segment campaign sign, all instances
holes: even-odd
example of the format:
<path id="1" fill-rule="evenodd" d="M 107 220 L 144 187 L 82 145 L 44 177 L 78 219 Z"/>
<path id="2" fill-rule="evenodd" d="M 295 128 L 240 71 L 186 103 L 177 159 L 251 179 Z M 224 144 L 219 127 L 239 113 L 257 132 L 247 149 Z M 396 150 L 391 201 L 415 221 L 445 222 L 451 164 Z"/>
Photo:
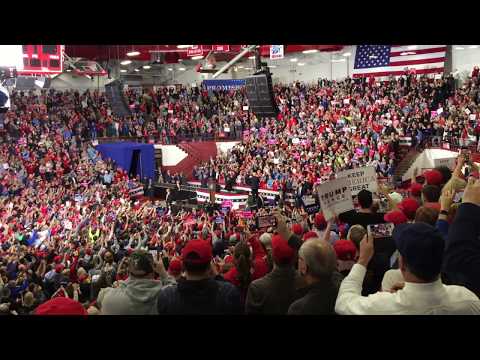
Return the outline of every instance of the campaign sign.
<path id="1" fill-rule="evenodd" d="M 330 220 L 336 215 L 354 209 L 350 187 L 350 182 L 348 178 L 344 177 L 327 182 L 318 186 L 317 190 L 319 196 L 321 208 L 326 220 Z"/>
<path id="2" fill-rule="evenodd" d="M 233 202 L 230 200 L 223 200 L 221 204 L 222 207 L 225 208 L 232 208 L 233 206 Z"/>
<path id="3" fill-rule="evenodd" d="M 452 170 L 455 168 L 456 162 L 456 158 L 454 157 L 450 157 L 452 158 L 438 158 L 434 159 L 434 167 L 443 166 L 445 166 Z"/>
<path id="4" fill-rule="evenodd" d="M 242 214 L 243 218 L 247 219 L 252 218 L 253 215 L 251 211 L 243 211 Z"/>
<path id="5" fill-rule="evenodd" d="M 377 175 L 375 169 L 372 167 L 362 167 L 359 168 L 348 170 L 343 171 L 338 174 L 338 178 L 347 178 L 349 182 L 350 190 L 352 195 L 356 195 L 362 190 L 368 190 L 372 192 L 377 192 Z"/>
<path id="6" fill-rule="evenodd" d="M 224 220 L 222 216 L 217 216 L 215 219 L 215 223 L 220 224 L 221 224 L 225 221 Z"/>

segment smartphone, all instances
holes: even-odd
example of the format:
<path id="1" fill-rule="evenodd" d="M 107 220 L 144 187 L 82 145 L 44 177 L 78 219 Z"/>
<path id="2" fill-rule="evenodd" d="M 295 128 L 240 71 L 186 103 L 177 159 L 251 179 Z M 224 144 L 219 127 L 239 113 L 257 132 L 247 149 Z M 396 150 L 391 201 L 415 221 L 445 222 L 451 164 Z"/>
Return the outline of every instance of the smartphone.
<path id="1" fill-rule="evenodd" d="M 393 233 L 394 228 L 394 224 L 392 223 L 385 223 L 381 224 L 376 224 L 368 225 L 367 228 L 368 232 L 372 235 L 374 239 L 391 237 Z"/>
<path id="2" fill-rule="evenodd" d="M 453 201 L 454 203 L 458 203 L 462 201 L 463 196 L 464 192 L 462 190 L 461 192 L 457 192 L 454 197 Z"/>
<path id="3" fill-rule="evenodd" d="M 263 229 L 271 227 L 276 227 L 277 225 L 277 221 L 275 216 L 271 215 L 266 215 L 262 216 L 258 216 L 256 219 L 256 227 L 260 229 Z"/>
<path id="4" fill-rule="evenodd" d="M 471 151 L 468 149 L 461 149 L 461 153 L 463 154 L 465 159 L 465 163 L 468 164 L 470 163 L 470 157 Z"/>
<path id="5" fill-rule="evenodd" d="M 397 264 L 399 256 L 399 253 L 397 249 L 392 255 L 390 258 L 390 267 L 391 269 L 398 268 Z"/>

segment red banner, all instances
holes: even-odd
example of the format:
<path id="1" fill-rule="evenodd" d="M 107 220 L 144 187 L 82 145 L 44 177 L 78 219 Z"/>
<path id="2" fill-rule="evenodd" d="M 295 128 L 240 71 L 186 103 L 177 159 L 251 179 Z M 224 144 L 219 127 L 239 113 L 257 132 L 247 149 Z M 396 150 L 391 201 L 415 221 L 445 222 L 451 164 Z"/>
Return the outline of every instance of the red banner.
<path id="1" fill-rule="evenodd" d="M 212 50 L 216 52 L 229 52 L 230 50 L 230 45 L 212 45 Z"/>
<path id="2" fill-rule="evenodd" d="M 187 56 L 194 56 L 203 55 L 203 46 L 201 45 L 193 45 L 193 46 L 187 49 Z"/>

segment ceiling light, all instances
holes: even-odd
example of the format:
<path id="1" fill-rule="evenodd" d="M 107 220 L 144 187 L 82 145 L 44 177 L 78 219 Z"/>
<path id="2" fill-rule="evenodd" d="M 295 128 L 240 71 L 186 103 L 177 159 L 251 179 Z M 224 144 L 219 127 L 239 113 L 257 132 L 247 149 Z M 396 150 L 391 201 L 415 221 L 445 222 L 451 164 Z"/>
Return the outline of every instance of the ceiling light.
<path id="1" fill-rule="evenodd" d="M 198 60 L 203 59 L 203 55 L 197 55 L 199 56 L 194 56 L 190 59 L 194 60 Z"/>
<path id="2" fill-rule="evenodd" d="M 411 45 L 406 48 L 409 50 L 413 50 L 417 49 L 417 45 Z"/>
<path id="3" fill-rule="evenodd" d="M 466 48 L 459 46 L 455 47 L 456 50 L 463 50 Z"/>
<path id="4" fill-rule="evenodd" d="M 182 49 L 191 47 L 194 45 L 177 45 L 177 48 Z"/>
<path id="5" fill-rule="evenodd" d="M 318 52 L 318 49 L 308 49 L 310 50 L 306 50 L 302 51 L 303 54 L 307 54 L 314 53 Z"/>
<path id="6" fill-rule="evenodd" d="M 120 63 L 122 65 L 128 65 L 132 63 L 132 61 L 130 60 L 125 60 Z"/>
<path id="7" fill-rule="evenodd" d="M 128 52 L 126 55 L 130 57 L 136 56 L 140 55 L 140 52 L 138 51 L 130 51 L 132 52 Z"/>
<path id="8" fill-rule="evenodd" d="M 298 66 L 303 66 L 306 64 L 304 63 L 297 63 Z"/>
<path id="9" fill-rule="evenodd" d="M 124 69 L 121 69 L 120 71 L 121 73 L 125 73 L 128 71 Z"/>
<path id="10" fill-rule="evenodd" d="M 134 68 L 134 71 L 139 72 L 140 70 L 136 68 L 135 70 Z"/>
<path id="11" fill-rule="evenodd" d="M 347 57 L 351 56 L 351 53 L 349 52 L 345 52 L 347 53 L 342 54 L 342 56 Z"/>
<path id="12" fill-rule="evenodd" d="M 474 49 L 478 48 L 478 45 L 473 45 L 469 46 L 469 49 Z"/>
<path id="13" fill-rule="evenodd" d="M 183 67 L 180 67 L 179 69 L 180 71 L 184 71 L 187 69 Z"/>
<path id="14" fill-rule="evenodd" d="M 249 56 L 248 59 L 255 59 L 255 55 L 251 55 L 253 56 Z"/>
<path id="15" fill-rule="evenodd" d="M 292 62 L 296 62 L 299 60 L 297 58 L 293 58 L 289 60 Z"/>
<path id="16" fill-rule="evenodd" d="M 149 65 L 144 65 L 143 68 L 144 69 L 148 70 L 149 69 L 152 67 Z"/>
<path id="17" fill-rule="evenodd" d="M 168 71 L 173 71 L 173 68 L 168 68 Z"/>

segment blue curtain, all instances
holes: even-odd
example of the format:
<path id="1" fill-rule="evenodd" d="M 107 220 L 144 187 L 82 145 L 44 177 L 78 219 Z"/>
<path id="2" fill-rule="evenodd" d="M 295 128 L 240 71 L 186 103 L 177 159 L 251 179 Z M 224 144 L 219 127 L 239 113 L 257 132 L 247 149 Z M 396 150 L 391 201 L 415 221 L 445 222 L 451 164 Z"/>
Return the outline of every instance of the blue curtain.
<path id="1" fill-rule="evenodd" d="M 155 155 L 154 146 L 151 144 L 147 144 L 124 142 L 101 144 L 96 146 L 97 151 L 99 151 L 103 159 L 111 158 L 117 165 L 119 167 L 129 172 L 132 163 L 133 151 L 136 150 L 140 150 L 139 163 L 137 166 L 137 175 L 141 175 L 141 179 L 145 177 L 154 179 L 155 161 Z"/>

